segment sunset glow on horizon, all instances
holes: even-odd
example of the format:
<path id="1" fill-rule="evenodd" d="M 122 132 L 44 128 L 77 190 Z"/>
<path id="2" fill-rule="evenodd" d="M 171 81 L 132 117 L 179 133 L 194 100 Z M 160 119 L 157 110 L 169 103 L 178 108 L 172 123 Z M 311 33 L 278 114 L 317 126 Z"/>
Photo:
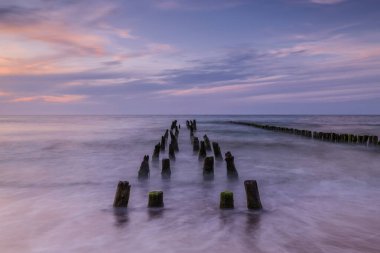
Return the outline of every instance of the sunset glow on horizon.
<path id="1" fill-rule="evenodd" d="M 380 114 L 380 2 L 376 0 L 280 0 L 272 1 L 250 0 L 150 0 L 112 1 L 94 0 L 19 0 L 11 1 L 0 0 L 0 114 L 281 114 Z"/>

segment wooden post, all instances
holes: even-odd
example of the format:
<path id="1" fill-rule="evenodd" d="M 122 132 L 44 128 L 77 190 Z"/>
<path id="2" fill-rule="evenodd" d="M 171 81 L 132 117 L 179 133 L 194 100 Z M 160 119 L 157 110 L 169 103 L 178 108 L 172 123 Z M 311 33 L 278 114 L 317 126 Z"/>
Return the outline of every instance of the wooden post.
<path id="1" fill-rule="evenodd" d="M 151 208 L 163 207 L 164 206 L 163 197 L 163 192 L 161 191 L 151 191 L 153 192 L 149 192 L 148 198 L 148 207 Z"/>
<path id="2" fill-rule="evenodd" d="M 248 209 L 252 209 L 257 210 L 262 209 L 262 206 L 259 194 L 259 192 L 256 180 L 247 180 L 244 182 L 247 200 L 247 205 Z"/>
<path id="3" fill-rule="evenodd" d="M 235 166 L 234 161 L 234 156 L 232 156 L 231 152 L 227 152 L 225 155 L 225 159 L 227 168 L 227 177 L 233 179 L 239 178 L 238 177 L 238 173 Z"/>
<path id="4" fill-rule="evenodd" d="M 206 157 L 204 161 L 203 172 L 204 179 L 213 179 L 214 177 L 214 157 Z"/>
<path id="5" fill-rule="evenodd" d="M 159 158 L 160 148 L 161 144 L 159 143 L 156 145 L 155 146 L 152 158 L 154 160 L 158 160 Z"/>
<path id="6" fill-rule="evenodd" d="M 179 151 L 177 139 L 173 133 L 172 132 L 171 130 L 170 132 L 171 140 L 171 144 L 172 144 L 175 151 L 177 152 Z"/>
<path id="7" fill-rule="evenodd" d="M 204 141 L 201 141 L 200 143 L 199 158 L 200 160 L 205 158 L 207 154 L 206 153 L 205 145 Z"/>
<path id="8" fill-rule="evenodd" d="M 147 155 L 145 155 L 141 164 L 140 168 L 138 172 L 138 178 L 140 179 L 144 179 L 148 178 L 150 173 L 149 162 L 149 156 Z"/>
<path id="9" fill-rule="evenodd" d="M 234 203 L 233 192 L 227 191 L 225 191 L 220 193 L 220 208 L 223 209 L 233 209 L 234 207 Z"/>
<path id="10" fill-rule="evenodd" d="M 164 152 L 165 151 L 166 141 L 165 137 L 163 135 L 161 138 L 160 148 L 161 152 Z"/>
<path id="11" fill-rule="evenodd" d="M 199 142 L 198 137 L 194 137 L 193 142 L 193 150 L 194 152 L 198 152 L 199 150 Z"/>
<path id="12" fill-rule="evenodd" d="M 162 159 L 162 170 L 161 172 L 162 178 L 170 178 L 171 174 L 170 164 L 170 160 L 168 159 Z"/>
<path id="13" fill-rule="evenodd" d="M 203 137 L 204 139 L 206 150 L 210 150 L 209 151 L 211 150 L 211 146 L 210 141 L 207 135 L 204 135 Z"/>
<path id="14" fill-rule="evenodd" d="M 119 181 L 116 192 L 113 205 L 115 207 L 127 207 L 128 205 L 130 193 L 130 187 L 131 187 L 128 181 Z"/>
<path id="15" fill-rule="evenodd" d="M 175 152 L 174 148 L 172 144 L 169 144 L 169 159 L 174 160 L 176 159 Z"/>
<path id="16" fill-rule="evenodd" d="M 220 148 L 219 144 L 216 142 L 212 142 L 213 149 L 215 157 L 218 160 L 223 160 L 223 159 Z"/>

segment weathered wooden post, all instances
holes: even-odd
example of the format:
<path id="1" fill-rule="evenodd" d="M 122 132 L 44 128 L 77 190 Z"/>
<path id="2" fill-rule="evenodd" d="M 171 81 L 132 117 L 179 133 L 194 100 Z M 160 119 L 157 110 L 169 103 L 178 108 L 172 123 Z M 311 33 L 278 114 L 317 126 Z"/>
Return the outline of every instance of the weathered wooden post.
<path id="1" fill-rule="evenodd" d="M 203 169 L 203 173 L 204 179 L 211 180 L 214 178 L 214 157 L 206 157 L 204 161 Z"/>
<path id="2" fill-rule="evenodd" d="M 155 208 L 162 207 L 164 206 L 163 197 L 163 192 L 161 191 L 150 191 L 148 197 L 148 207 L 151 208 Z"/>
<path id="3" fill-rule="evenodd" d="M 155 144 L 154 152 L 153 153 L 152 160 L 158 160 L 159 158 L 160 148 L 161 144 L 159 142 L 156 146 Z"/>
<path id="4" fill-rule="evenodd" d="M 166 141 L 165 137 L 163 135 L 161 138 L 160 148 L 161 152 L 164 152 L 165 151 Z"/>
<path id="5" fill-rule="evenodd" d="M 168 139 L 169 131 L 170 130 L 166 129 L 164 136 L 166 140 Z"/>
<path id="6" fill-rule="evenodd" d="M 205 145 L 204 141 L 200 141 L 199 157 L 199 160 L 203 159 L 207 156 L 206 151 Z"/>
<path id="7" fill-rule="evenodd" d="M 206 150 L 210 150 L 209 151 L 211 150 L 211 146 L 210 141 L 207 135 L 204 135 L 203 137 L 204 139 Z"/>
<path id="8" fill-rule="evenodd" d="M 223 159 L 220 148 L 219 144 L 216 142 L 212 142 L 213 149 L 215 157 L 218 160 L 223 160 Z"/>
<path id="9" fill-rule="evenodd" d="M 197 126 L 196 121 L 194 118 L 192 125 L 193 125 L 193 129 L 196 131 L 197 130 Z"/>
<path id="10" fill-rule="evenodd" d="M 144 179 L 148 178 L 150 173 L 149 162 L 149 156 L 147 155 L 145 155 L 141 164 L 140 168 L 138 172 L 138 179 Z"/>
<path id="11" fill-rule="evenodd" d="M 127 207 L 128 205 L 130 193 L 130 187 L 131 187 L 128 181 L 119 181 L 116 192 L 113 205 L 115 207 Z"/>
<path id="12" fill-rule="evenodd" d="M 174 147 L 173 147 L 172 143 L 170 144 L 169 145 L 169 159 L 174 160 L 176 159 Z"/>
<path id="13" fill-rule="evenodd" d="M 244 182 L 247 200 L 247 205 L 248 209 L 252 209 L 257 210 L 262 209 L 262 206 L 259 194 L 259 192 L 256 180 L 247 180 Z"/>
<path id="14" fill-rule="evenodd" d="M 162 178 L 170 178 L 171 174 L 170 164 L 170 160 L 168 159 L 162 159 L 162 169 L 161 174 Z"/>
<path id="15" fill-rule="evenodd" d="M 193 142 L 193 150 L 194 152 L 198 152 L 199 150 L 199 142 L 198 137 L 194 137 Z"/>
<path id="16" fill-rule="evenodd" d="M 225 159 L 227 167 L 227 177 L 233 179 L 239 178 L 238 177 L 238 173 L 235 166 L 234 161 L 234 156 L 232 156 L 231 152 L 228 151 L 225 155 Z"/>
<path id="17" fill-rule="evenodd" d="M 179 134 L 179 130 L 177 126 L 175 128 L 175 137 L 178 139 Z"/>
<path id="18" fill-rule="evenodd" d="M 220 208 L 223 209 L 233 209 L 234 207 L 234 203 L 233 192 L 227 191 L 225 191 L 220 193 Z"/>

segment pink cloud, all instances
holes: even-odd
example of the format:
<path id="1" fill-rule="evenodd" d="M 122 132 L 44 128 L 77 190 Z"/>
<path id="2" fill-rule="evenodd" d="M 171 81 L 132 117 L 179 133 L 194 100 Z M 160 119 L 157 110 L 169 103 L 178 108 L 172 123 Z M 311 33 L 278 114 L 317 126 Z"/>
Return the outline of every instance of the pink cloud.
<path id="1" fill-rule="evenodd" d="M 49 103 L 74 103 L 82 101 L 87 98 L 87 96 L 79 95 L 59 95 L 55 96 L 38 96 L 22 97 L 16 98 L 11 101 L 14 102 L 30 102 L 37 101 Z"/>
<path id="2" fill-rule="evenodd" d="M 329 5 L 334 4 L 338 4 L 343 2 L 347 0 L 310 0 L 310 2 L 317 4 L 324 4 Z"/>

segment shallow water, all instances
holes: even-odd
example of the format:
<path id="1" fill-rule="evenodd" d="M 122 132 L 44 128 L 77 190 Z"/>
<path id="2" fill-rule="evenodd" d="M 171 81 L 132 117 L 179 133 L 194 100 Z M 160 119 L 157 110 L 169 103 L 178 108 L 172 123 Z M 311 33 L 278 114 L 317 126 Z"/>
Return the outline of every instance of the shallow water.
<path id="1" fill-rule="evenodd" d="M 227 120 L 244 120 L 314 130 L 380 135 L 380 116 L 127 116 L 0 116 L 0 252 L 93 252 L 321 252 L 380 252 L 380 148 L 320 142 L 300 137 L 243 126 L 228 124 Z M 214 180 L 205 182 L 202 177 L 202 166 L 192 151 L 188 131 L 185 127 L 185 120 L 195 118 L 198 122 L 198 138 L 207 133 L 210 139 L 218 141 L 224 154 L 227 150 L 233 153 L 240 178 L 237 182 L 227 181 L 224 161 L 216 164 Z M 181 126 L 177 159 L 172 166 L 172 176 L 170 180 L 161 180 L 160 165 L 151 163 L 151 176 L 147 182 L 137 181 L 137 171 L 144 155 L 152 155 L 153 148 L 173 119 L 178 119 Z M 247 179 L 257 179 L 264 209 L 260 212 L 247 211 L 243 183 Z M 132 186 L 128 210 L 116 210 L 111 207 L 118 180 L 128 180 Z M 163 210 L 151 210 L 147 208 L 147 193 L 153 190 L 163 190 L 165 206 Z M 219 193 L 227 189 L 234 192 L 235 210 L 219 210 Z"/>

